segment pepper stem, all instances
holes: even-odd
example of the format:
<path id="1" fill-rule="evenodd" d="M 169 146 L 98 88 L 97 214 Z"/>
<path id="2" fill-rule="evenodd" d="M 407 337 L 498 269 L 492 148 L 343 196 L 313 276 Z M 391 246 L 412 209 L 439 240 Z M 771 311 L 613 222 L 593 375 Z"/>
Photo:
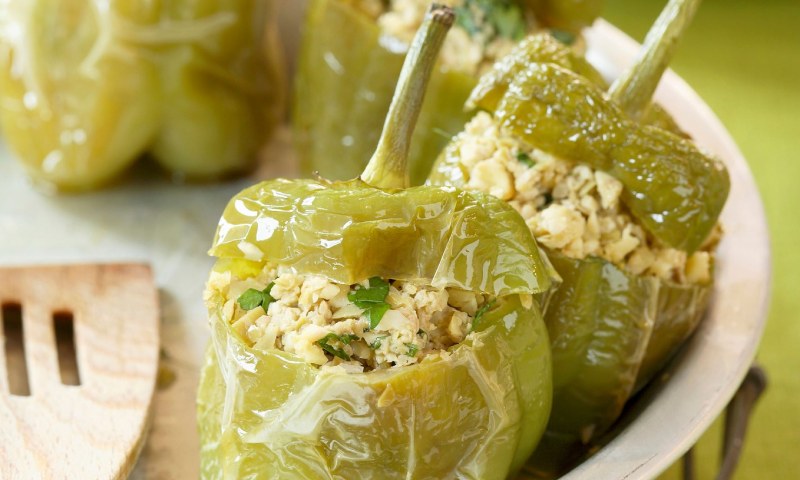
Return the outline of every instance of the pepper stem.
<path id="1" fill-rule="evenodd" d="M 691 21 L 702 0 L 670 0 L 646 36 L 643 46 L 634 64 L 625 71 L 611 86 L 609 92 L 610 97 L 632 118 L 638 118 L 647 108 L 663 74 L 674 55 L 679 40 Z"/>
<path id="2" fill-rule="evenodd" d="M 361 176 L 362 180 L 370 185 L 381 188 L 407 188 L 410 184 L 407 164 L 410 141 L 420 112 L 429 79 L 440 49 L 447 33 L 454 21 L 454 14 L 451 8 L 433 3 L 411 45 L 403 65 L 377 148 Z"/>

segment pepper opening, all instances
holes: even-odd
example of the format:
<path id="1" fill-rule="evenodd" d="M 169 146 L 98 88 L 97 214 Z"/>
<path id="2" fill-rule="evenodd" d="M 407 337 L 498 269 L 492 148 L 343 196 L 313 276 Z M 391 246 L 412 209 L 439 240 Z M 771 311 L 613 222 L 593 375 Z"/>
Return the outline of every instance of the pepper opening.
<path id="1" fill-rule="evenodd" d="M 431 355 L 447 355 L 447 349 L 460 343 L 479 327 L 481 318 L 495 303 L 488 295 L 455 288 L 437 288 L 412 282 L 375 277 L 355 285 L 337 284 L 322 276 L 296 274 L 287 269 L 266 264 L 254 275 L 241 277 L 229 272 L 212 272 L 205 295 L 211 309 L 222 304 L 222 315 L 248 346 L 262 350 L 278 349 L 298 356 L 308 363 L 323 367 L 340 367 L 351 373 L 412 365 Z"/>

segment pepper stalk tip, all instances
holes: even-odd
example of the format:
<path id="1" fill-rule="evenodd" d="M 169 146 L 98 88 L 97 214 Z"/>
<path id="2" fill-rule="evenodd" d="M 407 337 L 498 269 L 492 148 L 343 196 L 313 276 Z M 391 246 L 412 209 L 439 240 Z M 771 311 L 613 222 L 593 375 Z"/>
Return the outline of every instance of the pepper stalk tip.
<path id="1" fill-rule="evenodd" d="M 446 35 L 455 20 L 455 13 L 450 7 L 434 3 L 430 8 L 407 53 L 376 150 L 361 176 L 364 183 L 381 188 L 407 188 L 410 184 L 408 168 L 408 155 L 411 138 L 420 112 L 431 73 Z"/>
<path id="2" fill-rule="evenodd" d="M 612 85 L 609 90 L 610 97 L 632 118 L 637 119 L 647 108 L 663 74 L 675 53 L 678 42 L 693 19 L 694 15 L 702 0 L 670 0 L 649 31 L 637 58 L 632 66 L 627 69 Z"/>

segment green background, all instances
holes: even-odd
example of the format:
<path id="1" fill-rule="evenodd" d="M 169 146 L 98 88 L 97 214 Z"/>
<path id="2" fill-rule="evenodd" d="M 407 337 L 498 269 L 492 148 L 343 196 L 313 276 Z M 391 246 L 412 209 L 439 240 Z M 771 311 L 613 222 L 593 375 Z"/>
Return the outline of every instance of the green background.
<path id="1" fill-rule="evenodd" d="M 800 250 L 797 246 L 800 224 L 795 209 L 800 207 L 800 28 L 800 0 L 706 0 L 702 5 L 672 64 L 674 70 L 692 85 L 723 121 L 748 160 L 760 189 L 767 213 L 773 248 L 773 293 L 768 323 L 757 359 L 766 368 L 770 383 L 767 391 L 758 404 L 748 433 L 742 458 L 735 479 L 783 479 L 800 478 L 800 325 L 796 314 L 800 309 Z M 666 1 L 662 0 L 607 0 L 606 19 L 640 41 Z M 696 450 L 698 480 L 713 479 L 718 467 L 721 427 L 719 420 L 701 440 Z M 673 467 L 664 475 L 665 479 L 681 479 L 678 467 Z"/>

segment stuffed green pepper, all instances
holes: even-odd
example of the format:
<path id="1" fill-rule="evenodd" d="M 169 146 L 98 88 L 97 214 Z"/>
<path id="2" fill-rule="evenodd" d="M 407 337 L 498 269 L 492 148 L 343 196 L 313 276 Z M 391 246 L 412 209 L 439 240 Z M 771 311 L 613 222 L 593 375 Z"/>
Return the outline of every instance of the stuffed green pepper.
<path id="1" fill-rule="evenodd" d="M 601 91 L 594 70 L 573 52 L 542 36 L 525 40 L 514 53 L 496 65 L 475 90 L 470 100 L 485 111 L 477 113 L 438 160 L 428 182 L 487 192 L 506 201 L 519 212 L 564 281 L 550 301 L 545 317 L 552 343 L 554 367 L 554 409 L 537 463 L 556 463 L 548 468 L 562 468 L 571 454 L 603 432 L 617 419 L 626 400 L 658 371 L 694 329 L 705 310 L 713 280 L 714 248 L 722 233 L 717 221 L 729 190 L 729 178 L 723 165 L 681 136 L 646 122 L 675 127 L 662 110 L 643 103 L 641 115 L 624 111 L 625 99 Z M 660 19 L 654 30 L 661 28 L 664 36 L 652 39 L 644 51 L 660 48 L 686 21 L 697 2 L 677 2 L 682 15 Z M 636 75 L 646 71 L 649 78 L 637 78 L 641 88 L 652 88 L 662 72 L 640 63 L 631 70 Z M 647 62 L 664 63 L 663 58 Z"/>
<path id="2" fill-rule="evenodd" d="M 408 187 L 406 156 L 416 114 L 437 52 L 453 16 L 448 8 L 433 7 L 413 44 L 377 150 L 360 179 L 338 182 L 323 180 L 270 180 L 246 189 L 231 200 L 222 217 L 211 253 L 218 258 L 205 289 L 212 334 L 198 396 L 203 478 L 348 479 L 354 478 L 419 479 L 458 478 L 504 479 L 522 466 L 544 431 L 551 405 L 551 368 L 548 338 L 535 295 L 549 288 L 550 280 L 531 234 L 516 211 L 492 196 L 445 187 Z"/>
<path id="3" fill-rule="evenodd" d="M 388 109 L 395 83 L 409 43 L 430 2 L 419 0 L 311 0 L 304 29 L 293 103 L 293 125 L 303 173 L 309 175 L 318 172 L 327 178 L 348 179 L 356 177 L 376 146 L 380 133 L 380 125 Z M 455 26 L 448 35 L 439 63 L 434 73 L 410 154 L 412 184 L 422 184 L 433 161 L 452 136 L 460 130 L 469 118 L 462 108 L 479 75 L 511 49 L 528 32 L 549 27 L 533 15 L 531 6 L 524 0 L 450 0 L 458 15 Z M 586 26 L 596 17 L 578 15 L 572 26 Z M 552 11 L 557 4 L 574 2 L 551 1 L 539 11 Z M 574 35 L 568 34 L 568 41 L 574 40 Z M 600 1 L 583 2 L 600 5 Z"/>
<path id="4" fill-rule="evenodd" d="M 280 117 L 283 81 L 276 56 L 274 1 L 178 0 L 171 2 L 76 0 L 34 0 L 0 3 L 0 121 L 6 140 L 33 180 L 46 187 L 61 190 L 87 190 L 110 182 L 142 155 L 148 152 L 177 179 L 211 179 L 247 170 L 256 161 L 256 152 Z"/>

